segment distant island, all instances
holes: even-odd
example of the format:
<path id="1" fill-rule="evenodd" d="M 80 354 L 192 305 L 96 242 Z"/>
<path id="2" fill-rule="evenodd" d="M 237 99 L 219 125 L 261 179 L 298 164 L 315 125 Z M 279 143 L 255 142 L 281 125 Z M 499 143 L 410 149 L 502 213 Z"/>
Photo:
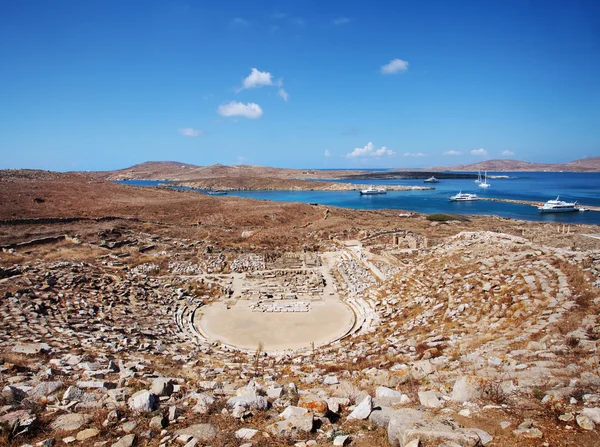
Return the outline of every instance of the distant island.
<path id="1" fill-rule="evenodd" d="M 280 189 L 283 185 L 282 180 L 301 180 L 324 179 L 346 180 L 371 179 L 425 179 L 434 174 L 437 178 L 470 178 L 473 172 L 481 171 L 496 172 L 600 172 L 600 157 L 592 157 L 561 164 L 534 163 L 516 160 L 489 160 L 471 164 L 432 167 L 425 169 L 416 169 L 396 168 L 385 171 L 359 170 L 332 170 L 279 168 L 253 165 L 240 165 L 228 166 L 220 164 L 201 166 L 174 161 L 149 161 L 119 170 L 92 172 L 86 173 L 95 177 L 110 180 L 161 180 L 179 182 L 196 182 L 200 185 L 211 183 L 224 189 L 236 188 L 235 183 L 239 181 L 241 189 Z M 323 189 L 321 184 L 309 186 L 297 183 L 285 189 Z M 216 179 L 229 179 L 226 183 L 213 181 Z M 324 189 L 339 189 L 331 186 Z M 258 177 L 264 180 L 257 181 Z"/>
<path id="2" fill-rule="evenodd" d="M 594 157 L 575 160 L 567 163 L 557 164 L 534 163 L 516 160 L 497 159 L 483 161 L 471 164 L 428 168 L 432 171 L 468 171 L 472 172 L 480 170 L 485 170 L 493 172 L 594 172 L 600 172 L 600 157 Z"/>

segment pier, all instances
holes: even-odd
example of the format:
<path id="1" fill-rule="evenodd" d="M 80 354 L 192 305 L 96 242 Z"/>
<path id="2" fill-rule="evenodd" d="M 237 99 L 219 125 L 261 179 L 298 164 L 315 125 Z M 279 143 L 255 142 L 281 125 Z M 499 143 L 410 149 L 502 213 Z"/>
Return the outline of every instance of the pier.
<path id="1" fill-rule="evenodd" d="M 519 204 L 523 205 L 536 206 L 543 206 L 544 202 L 531 201 L 523 200 L 510 199 L 496 198 L 486 198 L 480 196 L 479 199 L 480 200 L 495 202 L 499 202 Z M 590 211 L 594 211 L 598 212 L 600 211 L 600 207 L 594 206 L 589 206 L 582 204 L 578 204 L 579 207 L 587 209 Z"/>

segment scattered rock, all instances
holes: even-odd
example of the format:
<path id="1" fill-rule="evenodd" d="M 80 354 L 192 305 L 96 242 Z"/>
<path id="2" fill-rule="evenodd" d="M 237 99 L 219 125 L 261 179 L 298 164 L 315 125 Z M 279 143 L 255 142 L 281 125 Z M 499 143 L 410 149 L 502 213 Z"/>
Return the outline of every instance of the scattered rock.
<path id="1" fill-rule="evenodd" d="M 135 411 L 146 412 L 150 412 L 154 411 L 158 408 L 159 404 L 159 400 L 157 396 L 149 391 L 145 390 L 137 391 L 128 401 L 129 408 Z"/>

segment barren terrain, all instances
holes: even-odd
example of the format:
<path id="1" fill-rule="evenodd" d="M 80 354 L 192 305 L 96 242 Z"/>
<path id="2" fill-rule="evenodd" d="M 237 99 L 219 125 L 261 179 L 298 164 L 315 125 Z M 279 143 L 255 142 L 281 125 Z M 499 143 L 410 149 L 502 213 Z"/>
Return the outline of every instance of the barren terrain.
<path id="1" fill-rule="evenodd" d="M 412 446 L 596 446 L 600 444 L 600 240 L 586 235 L 598 233 L 597 227 L 526 222 L 490 217 L 427 216 L 390 210 L 364 211 L 203 195 L 166 189 L 124 186 L 83 174 L 60 174 L 42 171 L 0 171 L 0 386 L 0 444 L 14 446 L 34 445 L 183 446 L 299 445 Z M 268 334 L 269 319 L 260 319 L 260 309 L 293 306 L 309 313 L 326 297 L 335 297 L 355 315 L 349 333 L 331 344 L 271 353 L 261 342 L 241 346 L 217 340 L 202 331 L 202 318 L 210 318 L 209 309 L 222 307 L 220 324 L 226 324 L 226 306 L 256 306 L 250 320 Z"/>
<path id="2" fill-rule="evenodd" d="M 336 178 L 346 175 L 362 172 L 354 170 L 322 170 L 278 168 L 248 165 L 241 165 L 229 166 L 218 164 L 207 166 L 199 166 L 177 162 L 145 162 L 120 170 L 90 173 L 90 175 L 111 180 L 141 179 L 146 180 L 168 180 L 183 181 L 214 178 L 259 177 L 290 179 Z"/>

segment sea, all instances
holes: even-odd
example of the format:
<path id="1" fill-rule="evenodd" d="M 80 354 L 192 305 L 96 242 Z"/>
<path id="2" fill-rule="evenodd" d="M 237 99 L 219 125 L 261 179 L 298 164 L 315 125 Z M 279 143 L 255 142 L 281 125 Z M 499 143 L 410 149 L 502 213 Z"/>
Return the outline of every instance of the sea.
<path id="1" fill-rule="evenodd" d="M 500 217 L 532 221 L 537 221 L 600 225 L 600 211 L 560 213 L 540 213 L 535 206 L 482 200 L 473 202 L 450 202 L 449 197 L 459 192 L 468 193 L 475 193 L 480 197 L 533 201 L 541 204 L 558 196 L 565 201 L 576 201 L 582 206 L 600 207 L 600 173 L 544 172 L 504 172 L 495 174 L 488 172 L 488 182 L 492 186 L 486 189 L 479 188 L 473 179 L 444 179 L 435 184 L 424 183 L 422 179 L 400 180 L 334 180 L 347 183 L 364 184 L 384 187 L 394 185 L 417 186 L 433 186 L 435 190 L 419 191 L 389 191 L 384 195 L 363 196 L 356 191 L 230 191 L 227 195 L 247 198 L 285 202 L 319 203 L 323 205 L 366 210 L 393 209 L 423 213 L 449 213 L 467 215 L 495 215 Z M 127 180 L 119 183 L 141 186 L 155 186 L 165 181 Z M 505 176 L 508 178 L 489 178 L 495 175 Z"/>

